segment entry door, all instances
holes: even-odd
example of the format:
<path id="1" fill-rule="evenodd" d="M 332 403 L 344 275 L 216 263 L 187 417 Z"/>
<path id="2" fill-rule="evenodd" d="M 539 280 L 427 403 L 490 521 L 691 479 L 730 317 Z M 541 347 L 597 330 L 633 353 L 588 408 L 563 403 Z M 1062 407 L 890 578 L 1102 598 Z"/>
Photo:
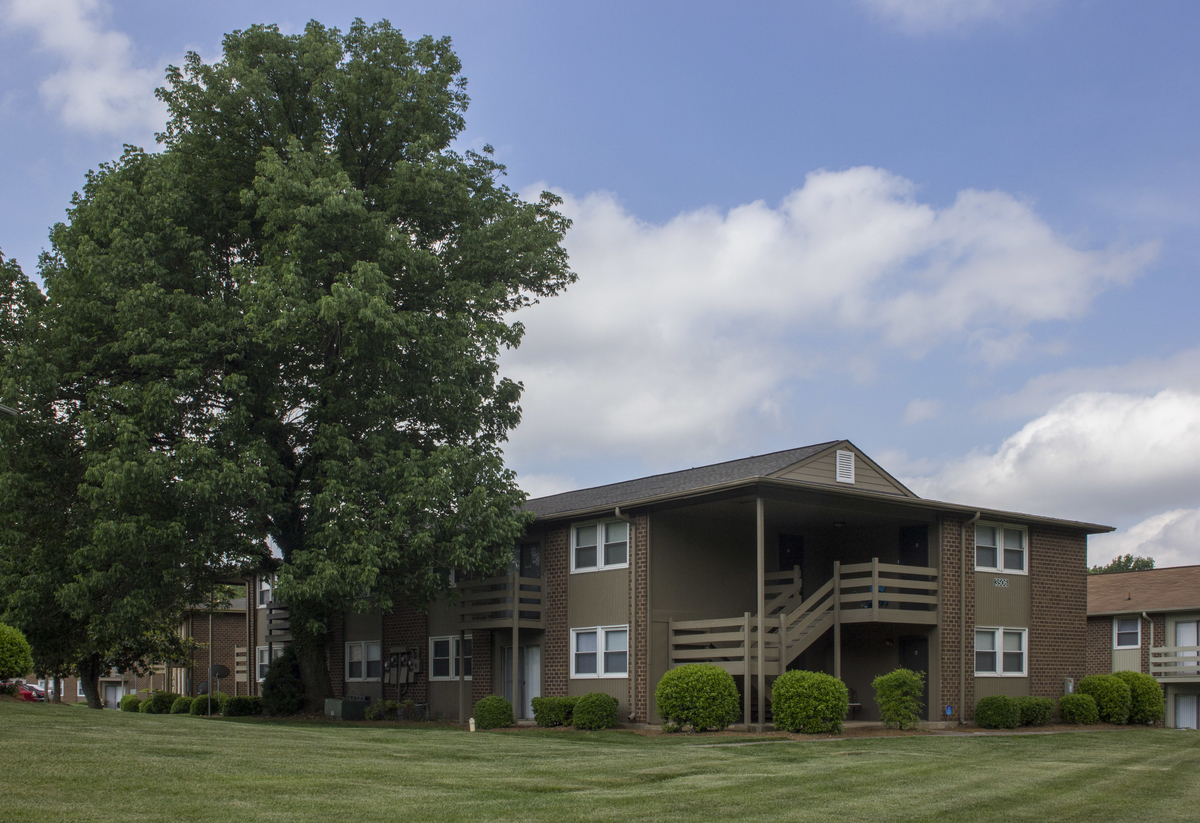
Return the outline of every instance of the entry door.
<path id="1" fill-rule="evenodd" d="M 119 709 L 119 704 L 121 688 L 120 684 L 104 683 L 104 696 L 106 708 L 115 709 Z"/>
<path id="2" fill-rule="evenodd" d="M 531 699 L 540 696 L 541 667 L 540 654 L 540 646 L 520 646 L 518 662 L 518 698 L 514 700 L 512 685 L 512 647 L 502 647 L 502 663 L 504 690 L 503 696 L 512 703 L 517 718 L 528 718 L 533 717 Z"/>
<path id="3" fill-rule="evenodd" d="M 1175 698 L 1175 728 L 1198 730 L 1198 694 L 1177 694 Z"/>
<path id="4" fill-rule="evenodd" d="M 919 715 L 924 719 L 929 719 L 928 713 L 929 697 L 929 644 L 927 636 L 900 636 L 899 642 L 900 666 L 911 670 L 925 673 L 924 685 L 921 700 L 922 708 Z"/>

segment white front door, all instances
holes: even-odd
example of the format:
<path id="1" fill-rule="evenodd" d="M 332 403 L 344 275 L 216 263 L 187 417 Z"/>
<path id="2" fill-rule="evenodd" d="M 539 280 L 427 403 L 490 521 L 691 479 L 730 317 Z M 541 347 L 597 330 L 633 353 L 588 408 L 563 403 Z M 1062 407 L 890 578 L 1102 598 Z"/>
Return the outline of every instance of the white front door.
<path id="1" fill-rule="evenodd" d="M 540 656 L 540 646 L 519 646 L 518 673 L 519 680 L 516 699 L 512 687 L 512 647 L 502 647 L 501 662 L 504 678 L 503 696 L 512 703 L 517 719 L 533 717 L 531 698 L 540 696 L 541 673 Z"/>
<path id="2" fill-rule="evenodd" d="M 1175 727 L 1181 729 L 1198 729 L 1198 694 L 1177 694 L 1175 701 Z"/>
<path id="3" fill-rule="evenodd" d="M 105 707 L 111 709 L 119 709 L 119 703 L 121 696 L 121 684 L 111 683 L 103 683 L 103 695 L 105 702 Z"/>

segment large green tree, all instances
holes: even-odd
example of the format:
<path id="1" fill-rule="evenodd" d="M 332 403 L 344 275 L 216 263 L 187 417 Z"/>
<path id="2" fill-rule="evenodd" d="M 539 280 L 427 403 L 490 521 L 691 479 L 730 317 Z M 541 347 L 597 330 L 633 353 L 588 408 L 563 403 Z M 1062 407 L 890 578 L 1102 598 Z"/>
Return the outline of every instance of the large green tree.
<path id="1" fill-rule="evenodd" d="M 55 425 L 65 425 L 64 446 L 79 451 L 78 497 L 89 506 L 75 555 L 86 556 L 102 538 L 135 554 L 162 556 L 181 592 L 208 572 L 261 557 L 267 537 L 282 556 L 277 592 L 289 604 L 293 634 L 310 702 L 331 693 L 324 646 L 331 622 L 348 610 L 391 607 L 401 598 L 422 606 L 445 588 L 444 568 L 494 570 L 506 564 L 527 520 L 514 476 L 503 465 L 501 447 L 519 418 L 520 386 L 498 375 L 497 357 L 523 336 L 513 312 L 573 281 L 560 241 L 568 225 L 551 194 L 526 203 L 499 181 L 504 169 L 484 153 L 455 151 L 469 98 L 449 40 L 408 40 L 387 24 L 356 23 L 344 33 L 311 22 L 299 36 L 260 26 L 226 36 L 223 60 L 209 66 L 192 53 L 159 93 L 171 112 L 157 155 L 133 150 L 91 175 L 40 265 L 47 292 L 36 349 L 55 376 Z"/>

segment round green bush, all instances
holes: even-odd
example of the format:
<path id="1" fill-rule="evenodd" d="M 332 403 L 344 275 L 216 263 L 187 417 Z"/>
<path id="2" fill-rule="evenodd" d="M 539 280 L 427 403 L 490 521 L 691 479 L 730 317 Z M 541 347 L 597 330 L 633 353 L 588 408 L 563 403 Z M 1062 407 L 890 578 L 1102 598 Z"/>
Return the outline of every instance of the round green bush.
<path id="1" fill-rule="evenodd" d="M 925 673 L 903 668 L 899 668 L 887 674 L 876 677 L 871 683 L 875 693 L 875 700 L 880 710 L 880 717 L 885 726 L 903 729 L 914 728 L 921 718 L 921 700 L 924 688 Z"/>
<path id="2" fill-rule="evenodd" d="M 490 695 L 481 699 L 475 706 L 474 716 L 477 728 L 481 729 L 504 728 L 514 725 L 514 716 L 511 703 L 502 697 L 494 695 Z"/>
<path id="3" fill-rule="evenodd" d="M 198 695 L 193 699 L 188 713 L 195 716 L 210 716 L 210 704 L 211 702 L 211 717 L 220 714 L 220 701 L 217 695 L 212 695 L 210 700 L 208 695 Z"/>
<path id="4" fill-rule="evenodd" d="M 664 674 L 655 691 L 655 699 L 658 713 L 665 723 L 691 727 L 697 731 L 708 729 L 723 729 L 738 719 L 740 713 L 738 692 L 732 676 L 721 667 L 711 664 L 688 664 L 671 669 Z"/>
<path id="5" fill-rule="evenodd" d="M 141 700 L 137 711 L 140 713 L 152 714 L 152 704 L 150 698 L 146 698 Z"/>
<path id="6" fill-rule="evenodd" d="M 1053 715 L 1054 709 L 1054 700 L 1045 697 L 1023 696 L 1016 699 L 1020 714 L 1020 723 L 1025 726 L 1042 726 L 1048 724 Z"/>
<path id="7" fill-rule="evenodd" d="M 1150 675 L 1139 672 L 1121 671 L 1113 674 L 1128 685 L 1131 693 L 1131 701 L 1128 722 L 1138 724 L 1152 724 L 1162 720 L 1165 715 L 1165 704 L 1163 690 L 1157 680 Z"/>
<path id="8" fill-rule="evenodd" d="M 265 713 L 274 716 L 282 716 L 295 715 L 304 709 L 306 697 L 297 654 L 293 646 L 289 644 L 279 656 L 271 662 L 264 679 L 261 691 L 261 704 Z"/>
<path id="9" fill-rule="evenodd" d="M 1077 692 L 1090 695 L 1095 699 L 1101 720 L 1115 724 L 1124 724 L 1128 721 L 1131 707 L 1131 691 L 1129 686 L 1123 679 L 1111 674 L 1104 675 L 1091 675 L 1083 678 L 1078 684 Z"/>
<path id="10" fill-rule="evenodd" d="M 549 727 L 572 725 L 573 712 L 578 696 L 543 696 L 533 698 L 531 702 L 535 721 L 539 726 Z"/>
<path id="11" fill-rule="evenodd" d="M 150 704 L 146 712 L 152 714 L 163 714 L 170 713 L 175 701 L 180 695 L 167 691 L 155 690 L 148 699 L 143 702 Z"/>
<path id="12" fill-rule="evenodd" d="M 775 680 L 772 690 L 771 709 L 775 728 L 793 732 L 802 732 L 807 734 L 828 733 L 840 733 L 849 707 L 849 691 L 842 681 L 822 672 L 794 670 L 786 672 Z"/>
<path id="13" fill-rule="evenodd" d="M 32 671 L 33 665 L 31 647 L 22 632 L 13 627 L 0 623 L 0 680 L 24 677 Z"/>
<path id="14" fill-rule="evenodd" d="M 122 697 L 119 702 L 119 710 L 126 712 L 141 712 L 141 701 L 136 695 L 130 694 Z"/>
<path id="15" fill-rule="evenodd" d="M 192 704 L 192 698 L 185 696 L 181 696 L 176 698 L 170 709 L 170 714 L 189 714 Z"/>
<path id="16" fill-rule="evenodd" d="M 617 725 L 619 703 L 615 697 L 603 693 L 593 692 L 579 697 L 574 707 L 572 724 L 575 729 L 591 731 L 611 728 Z"/>
<path id="17" fill-rule="evenodd" d="M 261 704 L 258 697 L 246 696 L 231 696 L 221 703 L 221 715 L 228 717 L 255 716 L 262 714 Z"/>
<path id="18" fill-rule="evenodd" d="M 1061 720 L 1065 723 L 1090 725 L 1099 722 L 1099 713 L 1096 701 L 1090 694 L 1076 693 L 1064 695 L 1058 702 L 1058 709 Z"/>
<path id="19" fill-rule="evenodd" d="M 1021 724 L 1021 715 L 1019 705 L 1015 697 L 1001 695 L 993 695 L 980 698 L 976 703 L 975 712 L 975 723 L 984 728 L 1015 728 Z"/>

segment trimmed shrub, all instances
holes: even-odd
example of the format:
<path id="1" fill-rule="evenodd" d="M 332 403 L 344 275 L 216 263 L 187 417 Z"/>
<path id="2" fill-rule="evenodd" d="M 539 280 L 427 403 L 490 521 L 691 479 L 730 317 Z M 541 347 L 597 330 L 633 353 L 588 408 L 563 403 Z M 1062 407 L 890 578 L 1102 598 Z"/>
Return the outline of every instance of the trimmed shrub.
<path id="1" fill-rule="evenodd" d="M 0 683 L 0 695 L 13 696 L 17 695 L 18 688 L 17 684 L 13 683 Z"/>
<path id="2" fill-rule="evenodd" d="M 221 709 L 222 715 L 226 717 L 240 717 L 261 715 L 262 711 L 261 703 L 258 697 L 250 696 L 232 696 L 223 702 Z"/>
<path id="3" fill-rule="evenodd" d="M 170 713 L 174 703 L 178 699 L 179 695 L 166 691 L 155 691 L 147 701 L 150 705 L 146 712 L 153 714 L 163 714 Z"/>
<path id="4" fill-rule="evenodd" d="M 501 728 L 513 726 L 515 721 L 511 703 L 502 697 L 494 695 L 490 695 L 481 699 L 476 705 L 474 715 L 477 728 L 484 729 Z"/>
<path id="5" fill-rule="evenodd" d="M 210 716 L 210 704 L 209 695 L 198 695 L 192 701 L 189 711 L 190 714 L 196 716 Z M 220 701 L 218 695 L 212 695 L 211 704 L 211 717 L 220 714 Z"/>
<path id="6" fill-rule="evenodd" d="M 1131 701 L 1128 722 L 1139 724 L 1152 724 L 1162 720 L 1165 715 L 1165 702 L 1162 688 L 1152 675 L 1130 671 L 1120 671 L 1113 674 L 1128 685 L 1131 693 Z"/>
<path id="7" fill-rule="evenodd" d="M 1090 725 L 1099 721 L 1099 713 L 1096 701 L 1090 694 L 1075 693 L 1064 695 L 1058 702 L 1058 709 L 1061 720 L 1065 723 Z"/>
<path id="8" fill-rule="evenodd" d="M 875 693 L 875 700 L 880 710 L 880 717 L 885 726 L 906 729 L 915 727 L 920 718 L 921 710 L 921 699 L 924 688 L 925 673 L 903 668 L 899 668 L 887 674 L 876 677 L 871 683 Z"/>
<path id="9" fill-rule="evenodd" d="M 145 698 L 140 701 L 137 711 L 140 713 L 152 714 L 151 707 L 152 706 L 150 698 Z"/>
<path id="10" fill-rule="evenodd" d="M 617 724 L 619 703 L 615 697 L 599 692 L 592 692 L 579 697 L 574 706 L 572 724 L 575 729 L 591 731 L 612 728 Z"/>
<path id="11" fill-rule="evenodd" d="M 192 698 L 185 696 L 179 696 L 171 706 L 170 714 L 189 714 L 192 704 Z"/>
<path id="12" fill-rule="evenodd" d="M 1054 708 L 1054 700 L 1044 697 L 1023 696 L 1016 699 L 1020 715 L 1021 726 L 1043 726 L 1048 724 L 1053 716 Z"/>
<path id="13" fill-rule="evenodd" d="M 122 697 L 119 702 L 119 710 L 127 712 L 137 712 L 141 711 L 141 705 L 142 701 L 135 695 L 130 694 Z"/>
<path id="14" fill-rule="evenodd" d="M 552 727 L 568 725 L 572 724 L 574 706 L 579 698 L 575 696 L 545 696 L 533 698 L 531 702 L 535 721 L 539 726 Z"/>
<path id="15" fill-rule="evenodd" d="M 16 628 L 0 623 L 0 680 L 23 677 L 29 674 L 33 667 L 31 647 L 24 635 Z"/>
<path id="16" fill-rule="evenodd" d="M 1003 728 L 1015 728 L 1021 724 L 1021 712 L 1016 698 L 1002 695 L 991 695 L 980 698 L 977 702 L 975 709 L 975 723 L 984 728 L 998 729 Z"/>
<path id="17" fill-rule="evenodd" d="M 1091 675 L 1083 678 L 1078 684 L 1077 691 L 1084 694 L 1089 694 L 1095 699 L 1101 720 L 1115 724 L 1125 724 L 1129 718 L 1131 703 L 1131 691 L 1129 686 L 1123 679 L 1111 674 L 1105 675 Z"/>
<path id="18" fill-rule="evenodd" d="M 274 716 L 284 716 L 296 714 L 303 710 L 306 700 L 304 687 L 300 672 L 298 656 L 290 643 L 279 656 L 271 662 L 264 679 L 261 692 L 261 702 L 265 713 Z"/>
<path id="19" fill-rule="evenodd" d="M 393 700 L 382 700 L 365 710 L 365 719 L 369 721 L 394 721 L 399 719 L 399 712 L 401 704 L 397 701 Z"/>
<path id="20" fill-rule="evenodd" d="M 794 670 L 786 672 L 774 681 L 771 698 L 771 709 L 775 727 L 791 732 L 802 732 L 808 734 L 841 732 L 849 707 L 849 691 L 842 681 L 822 672 Z"/>
<path id="21" fill-rule="evenodd" d="M 669 670 L 664 674 L 655 691 L 657 709 L 664 722 L 681 726 L 690 726 L 697 731 L 708 729 L 721 730 L 737 720 L 740 714 L 738 691 L 731 675 L 720 667 L 712 664 L 688 664 Z"/>

